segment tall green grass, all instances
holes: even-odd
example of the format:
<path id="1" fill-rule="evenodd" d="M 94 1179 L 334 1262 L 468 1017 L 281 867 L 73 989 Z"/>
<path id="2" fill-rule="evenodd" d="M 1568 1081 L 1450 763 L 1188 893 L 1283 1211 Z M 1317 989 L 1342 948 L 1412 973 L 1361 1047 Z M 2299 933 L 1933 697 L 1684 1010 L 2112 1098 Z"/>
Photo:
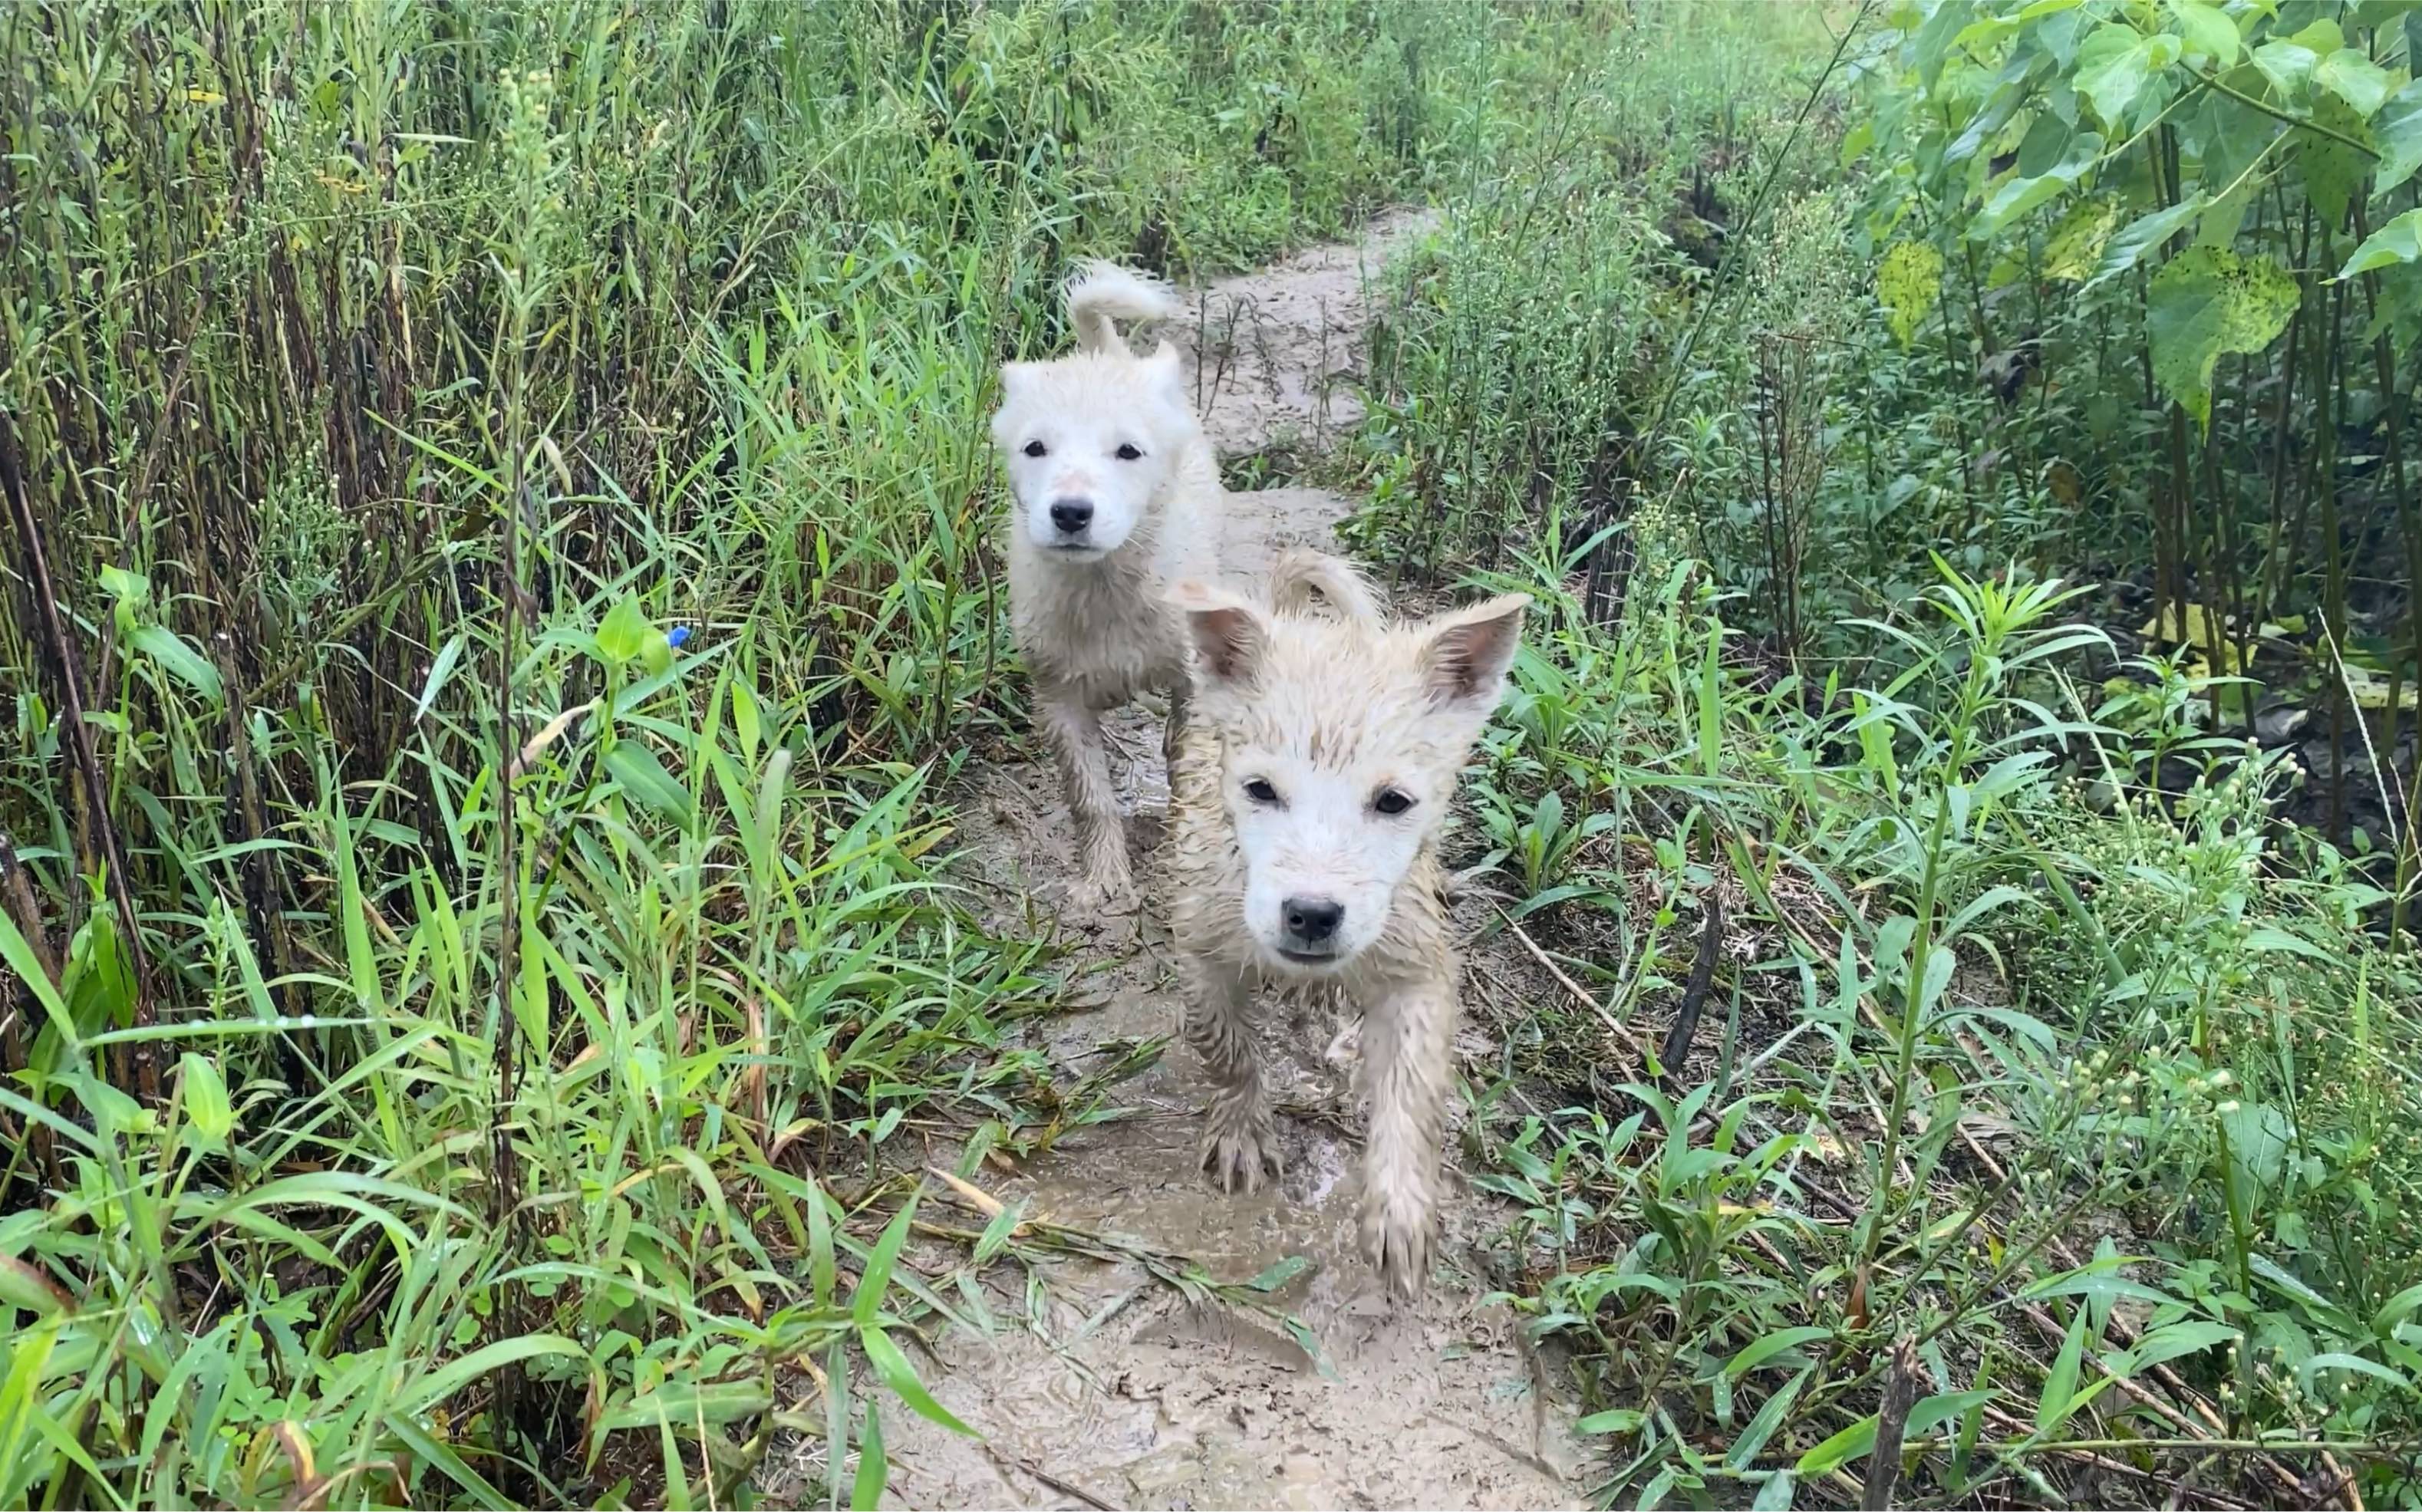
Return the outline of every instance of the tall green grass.
<path id="1" fill-rule="evenodd" d="M 1606 1504 L 2415 1504 L 2417 960 L 2393 935 L 2395 868 L 2281 821 L 2306 777 L 2289 754 L 2221 736 L 2204 717 L 2221 681 L 2091 622 L 2098 596 L 1986 552 L 1994 543 L 2058 561 L 2088 515 L 1981 503 L 2007 493 L 1972 444 L 1989 420 L 2019 449 L 2057 403 L 2012 406 L 1891 332 L 1860 210 L 1896 201 L 1905 163 L 1844 164 L 1859 100 L 1890 106 L 1893 34 L 1858 8 L 1754 11 L 1632 68 L 1600 57 L 1570 76 L 1553 128 L 1512 132 L 1498 170 L 1441 189 L 1444 228 L 1392 287 L 1373 344 L 1374 403 L 1350 454 L 1374 493 L 1351 532 L 1375 563 L 1411 580 L 1529 589 L 1541 607 L 1473 790 L 1470 865 L 1499 887 L 1510 931 L 1563 972 L 1472 1087 L 1467 1145 L 1488 1189 L 1521 1213 L 1498 1253 L 1500 1281 L 1536 1337 L 1563 1340 L 1587 1399 L 1578 1430 L 1602 1446 Z M 1879 91 L 1859 97 L 1822 72 L 1830 53 Z M 1906 8 L 1947 39 L 1966 8 Z"/>
<path id="2" fill-rule="evenodd" d="M 1071 255 L 1103 252 L 1173 270 L 1231 268 L 1425 191 L 1482 144 L 1507 71 L 1548 78 L 1618 19 L 1345 3 L 975 6 L 588 0 L 573 4 L 61 3 L 0 12 L 0 472 L 9 504 L 0 658 L 13 738 L 0 745 L 6 1084 L 0 1084 L 0 1504 L 383 1505 L 732 1502 L 778 1434 L 821 1441 L 829 1493 L 865 1504 L 881 1489 L 880 1403 L 939 1414 L 915 1382 L 908 1334 L 961 1307 L 954 1287 L 903 1258 L 913 1197 L 874 1152 L 903 1127 L 1031 1148 L 1091 1113 L 1099 1086 L 1062 1087 L 1001 1030 L 1057 993 L 1045 943 L 985 937 L 933 867 L 948 828 L 936 786 L 1015 723 L 987 540 L 998 503 L 982 426 L 995 364 L 1064 342 L 1055 288 Z"/>

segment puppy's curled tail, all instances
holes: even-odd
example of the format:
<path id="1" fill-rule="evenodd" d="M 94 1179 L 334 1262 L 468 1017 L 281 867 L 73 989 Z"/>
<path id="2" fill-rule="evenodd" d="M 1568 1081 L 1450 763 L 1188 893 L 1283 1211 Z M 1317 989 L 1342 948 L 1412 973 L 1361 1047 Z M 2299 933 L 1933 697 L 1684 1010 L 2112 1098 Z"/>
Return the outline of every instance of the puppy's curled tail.
<path id="1" fill-rule="evenodd" d="M 1279 613 L 1306 617 L 1326 609 L 1349 621 L 1376 624 L 1384 619 L 1376 592 L 1363 574 L 1342 559 L 1296 546 L 1281 553 L 1273 568 L 1270 588 L 1272 606 Z"/>
<path id="2" fill-rule="evenodd" d="M 1117 327 L 1116 321 L 1142 322 L 1171 318 L 1183 308 L 1175 293 L 1166 284 L 1106 261 L 1095 260 L 1083 262 L 1066 289 L 1070 313 L 1081 350 L 1122 355 L 1131 354 Z"/>

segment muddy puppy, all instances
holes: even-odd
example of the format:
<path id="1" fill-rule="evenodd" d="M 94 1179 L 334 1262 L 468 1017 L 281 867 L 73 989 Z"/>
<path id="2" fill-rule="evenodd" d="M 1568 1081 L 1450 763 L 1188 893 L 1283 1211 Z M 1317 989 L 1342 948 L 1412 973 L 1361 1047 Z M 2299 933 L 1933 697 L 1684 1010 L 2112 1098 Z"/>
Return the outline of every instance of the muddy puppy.
<path id="1" fill-rule="evenodd" d="M 1172 924 L 1188 1003 L 1187 1038 L 1205 1061 L 1214 1088 L 1204 1127 L 1204 1158 L 1223 1189 L 1253 1188 L 1280 1158 L 1251 1032 L 1248 995 L 1260 984 L 1336 986 L 1360 1012 L 1361 1083 L 1371 1105 L 1359 1225 L 1362 1252 L 1401 1295 L 1423 1284 L 1440 1187 L 1440 1142 L 1451 1080 L 1457 985 L 1436 847 L 1458 776 L 1501 696 L 1529 599 L 1510 594 L 1417 622 L 1387 623 L 1366 584 L 1343 561 L 1292 551 L 1274 569 L 1267 606 L 1191 582 L 1178 588 L 1195 654 L 1193 708 L 1172 765 Z"/>
<path id="2" fill-rule="evenodd" d="M 1138 357 L 1125 346 L 1115 322 L 1166 319 L 1181 307 L 1169 288 L 1106 263 L 1092 263 L 1070 285 L 1066 294 L 1080 350 L 1054 361 L 1009 363 L 1001 370 L 1002 402 L 991 428 L 1005 461 L 1015 502 L 1007 557 L 1012 624 L 1034 683 L 1036 716 L 1060 765 L 1076 826 L 1080 874 L 1067 900 L 1075 916 L 1133 908 L 1131 875 L 1100 716 L 1151 688 L 1172 699 L 1166 754 L 1185 716 L 1186 637 L 1169 588 L 1181 575 L 1214 575 L 1221 492 L 1217 459 L 1187 400 L 1177 352 L 1164 340 L 1150 356 Z"/>

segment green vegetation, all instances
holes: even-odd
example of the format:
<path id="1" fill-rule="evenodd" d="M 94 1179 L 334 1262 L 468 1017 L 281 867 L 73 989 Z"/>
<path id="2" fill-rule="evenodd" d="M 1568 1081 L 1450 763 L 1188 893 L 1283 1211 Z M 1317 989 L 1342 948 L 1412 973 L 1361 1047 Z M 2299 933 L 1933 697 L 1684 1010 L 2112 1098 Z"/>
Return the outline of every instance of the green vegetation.
<path id="1" fill-rule="evenodd" d="M 927 1412 L 912 1336 L 960 1317 L 1000 1224 L 940 1276 L 901 1262 L 918 1215 L 904 1130 L 1037 1153 L 1114 1104 L 1116 1071 L 1068 1084 L 1013 1029 L 1062 995 L 1046 936 L 991 938 L 951 890 L 949 795 L 962 764 L 1026 737 L 985 534 L 999 504 L 982 427 L 995 362 L 1059 348 L 1057 275 L 1083 252 L 1192 274 L 1237 268 L 1397 201 L 1434 201 L 1441 225 L 1386 281 L 1363 425 L 1320 467 L 1370 501 L 1350 540 L 1408 590 L 1511 582 L 1544 604 L 1458 843 L 1569 985 L 1471 1073 L 1465 1165 L 1514 1215 L 1491 1259 L 1528 1328 L 1565 1340 L 1610 1503 L 1903 1504 L 2422 1504 L 2422 980 L 2411 930 L 2418 518 L 2405 437 L 2422 311 L 2422 90 L 2398 3 L 1948 0 L 1900 8 L 1159 0 L 1136 6 L 60 3 L 0 10 L 0 593 L 9 739 L 0 749 L 0 1505 L 740 1504 L 778 1433 L 819 1441 L 832 1498 L 879 1495 L 885 1414 Z"/>

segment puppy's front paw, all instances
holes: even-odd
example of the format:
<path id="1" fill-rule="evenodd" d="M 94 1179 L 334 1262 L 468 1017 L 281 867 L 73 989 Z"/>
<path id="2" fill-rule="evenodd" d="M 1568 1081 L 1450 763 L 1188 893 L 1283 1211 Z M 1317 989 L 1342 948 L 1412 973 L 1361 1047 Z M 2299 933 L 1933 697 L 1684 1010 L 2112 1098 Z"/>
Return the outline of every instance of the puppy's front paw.
<path id="1" fill-rule="evenodd" d="M 1274 1128 L 1264 1119 L 1242 1119 L 1232 1122 L 1214 1123 L 1206 1127 L 1203 1152 L 1203 1162 L 1223 1192 L 1233 1194 L 1241 1187 L 1247 1193 L 1256 1191 L 1266 1172 L 1274 1178 L 1283 1173 L 1282 1157 Z"/>
<path id="2" fill-rule="evenodd" d="M 1098 866 L 1089 868 L 1070 884 L 1066 894 L 1065 914 L 1068 923 L 1086 928 L 1097 928 L 1114 919 L 1134 915 L 1140 908 L 1131 877 L 1126 872 Z"/>
<path id="3" fill-rule="evenodd" d="M 1422 1291 L 1428 1278 L 1433 1226 L 1431 1211 L 1417 1198 L 1400 1191 L 1366 1192 L 1360 1214 L 1360 1251 L 1392 1293 L 1401 1299 L 1409 1299 Z"/>

